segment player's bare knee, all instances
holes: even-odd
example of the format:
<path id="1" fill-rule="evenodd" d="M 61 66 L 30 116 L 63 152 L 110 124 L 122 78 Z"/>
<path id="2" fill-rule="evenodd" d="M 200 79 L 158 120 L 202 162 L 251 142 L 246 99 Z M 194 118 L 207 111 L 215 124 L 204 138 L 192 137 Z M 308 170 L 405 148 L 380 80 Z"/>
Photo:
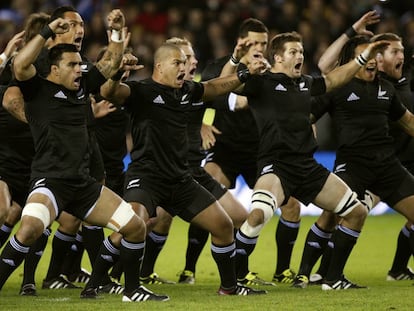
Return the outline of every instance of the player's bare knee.
<path id="1" fill-rule="evenodd" d="M 291 197 L 288 201 L 288 203 L 280 207 L 281 213 L 282 218 L 287 221 L 296 222 L 300 220 L 300 213 L 301 209 L 299 201 Z"/>
<path id="2" fill-rule="evenodd" d="M 352 211 L 345 216 L 343 217 L 348 223 L 352 223 L 354 228 L 358 229 L 362 228 L 363 225 L 368 214 L 368 210 L 366 208 L 363 204 L 359 203 Z"/>

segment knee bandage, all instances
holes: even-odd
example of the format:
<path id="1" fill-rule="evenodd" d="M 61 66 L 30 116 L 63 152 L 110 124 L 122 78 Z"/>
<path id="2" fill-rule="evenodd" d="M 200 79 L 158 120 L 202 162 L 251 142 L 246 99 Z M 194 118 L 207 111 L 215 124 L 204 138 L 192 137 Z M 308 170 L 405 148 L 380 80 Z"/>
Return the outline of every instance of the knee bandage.
<path id="1" fill-rule="evenodd" d="M 106 226 L 108 228 L 116 232 L 118 232 L 136 215 L 132 208 L 130 204 L 124 201 L 123 200 L 111 217 Z"/>
<path id="2" fill-rule="evenodd" d="M 29 216 L 34 217 L 38 219 L 42 222 L 44 226 L 43 230 L 45 230 L 50 224 L 50 214 L 49 210 L 46 205 L 39 203 L 28 203 L 23 208 L 21 217 L 25 216 Z"/>
<path id="3" fill-rule="evenodd" d="M 368 210 L 369 213 L 373 207 L 374 203 L 374 194 L 368 190 L 365 190 L 364 197 L 364 198 L 361 202 Z"/>
<path id="4" fill-rule="evenodd" d="M 348 189 L 334 210 L 334 214 L 335 213 L 340 216 L 343 217 L 347 215 L 360 203 L 357 199 L 357 194 L 349 189 Z"/>
<path id="5" fill-rule="evenodd" d="M 273 194 L 269 191 L 265 190 L 257 190 L 253 192 L 252 196 L 251 211 L 258 209 L 262 210 L 264 215 L 263 223 L 258 225 L 254 227 L 250 226 L 247 221 L 244 222 L 240 229 L 246 236 L 251 237 L 257 237 L 264 226 L 273 216 L 275 211 L 277 207 L 277 203 L 276 199 Z"/>

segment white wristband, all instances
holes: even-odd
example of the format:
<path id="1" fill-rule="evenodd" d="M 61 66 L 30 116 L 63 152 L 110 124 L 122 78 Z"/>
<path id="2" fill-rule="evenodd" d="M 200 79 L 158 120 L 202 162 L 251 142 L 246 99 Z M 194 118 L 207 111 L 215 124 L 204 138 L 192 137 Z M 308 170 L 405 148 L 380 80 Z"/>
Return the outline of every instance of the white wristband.
<path id="1" fill-rule="evenodd" d="M 231 92 L 230 93 L 228 99 L 228 104 L 230 111 L 235 111 L 236 105 L 237 95 L 235 93 Z"/>
<path id="2" fill-rule="evenodd" d="M 2 61 L 0 65 L 0 67 L 5 67 L 9 59 L 8 58 L 4 52 L 1 55 L 0 53 L 0 58 Z"/>
<path id="3" fill-rule="evenodd" d="M 112 29 L 111 36 L 111 41 L 119 43 L 119 42 L 123 42 L 122 33 L 122 32 L 118 30 Z"/>

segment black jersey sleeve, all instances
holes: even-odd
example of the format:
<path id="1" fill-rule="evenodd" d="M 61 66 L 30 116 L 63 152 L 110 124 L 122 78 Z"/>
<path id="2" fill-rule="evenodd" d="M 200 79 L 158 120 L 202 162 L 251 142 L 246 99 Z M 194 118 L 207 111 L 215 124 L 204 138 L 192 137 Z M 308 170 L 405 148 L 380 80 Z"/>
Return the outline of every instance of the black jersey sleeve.
<path id="1" fill-rule="evenodd" d="M 19 81 L 15 80 L 17 81 L 16 87 L 17 85 L 20 89 L 23 95 L 25 102 L 27 102 L 31 100 L 35 97 L 37 92 L 39 91 L 40 87 L 41 78 L 37 75 L 36 75 L 28 80 L 23 81 Z"/>
<path id="2" fill-rule="evenodd" d="M 394 95 L 392 99 L 389 114 L 389 119 L 393 121 L 396 121 L 400 119 L 405 113 L 407 109 L 400 100 L 398 96 Z"/>
<path id="3" fill-rule="evenodd" d="M 105 83 L 106 79 L 100 72 L 97 68 L 96 66 L 93 66 L 87 74 L 86 77 L 86 85 L 87 89 L 90 93 L 95 94 L 99 93 L 100 89 L 100 86 Z"/>
<path id="4" fill-rule="evenodd" d="M 321 118 L 324 114 L 331 111 L 331 102 L 330 97 L 327 93 L 323 95 L 317 96 L 313 96 L 311 99 L 311 113 L 314 117 L 315 118 L 315 122 Z"/>
<path id="5" fill-rule="evenodd" d="M 321 76 L 315 76 L 311 77 L 311 95 L 314 96 L 322 95 L 322 94 L 326 93 L 326 87 L 325 78 Z"/>

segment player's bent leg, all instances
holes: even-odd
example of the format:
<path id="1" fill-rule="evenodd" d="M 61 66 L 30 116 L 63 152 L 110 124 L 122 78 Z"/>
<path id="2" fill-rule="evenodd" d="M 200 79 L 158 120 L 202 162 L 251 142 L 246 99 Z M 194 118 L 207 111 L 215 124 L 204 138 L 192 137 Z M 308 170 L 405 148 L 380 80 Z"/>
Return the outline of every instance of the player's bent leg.
<path id="1" fill-rule="evenodd" d="M 235 245 L 233 235 L 233 226 L 230 218 L 218 202 L 216 201 L 194 217 L 191 222 L 210 232 L 212 241 L 211 250 L 212 255 L 217 265 L 219 271 L 221 282 L 218 294 L 223 295 L 242 295 L 263 294 L 267 291 L 255 290 L 236 283 L 236 276 L 234 266 Z"/>
<path id="2" fill-rule="evenodd" d="M 230 191 L 226 191 L 224 195 L 218 199 L 219 202 L 223 207 L 227 214 L 229 215 L 233 222 L 233 226 L 236 228 L 240 228 L 240 227 L 247 218 L 248 214 L 248 213 L 245 207 L 232 195 Z"/>
<path id="3" fill-rule="evenodd" d="M 288 203 L 280 207 L 281 213 L 275 234 L 275 238 L 277 247 L 276 262 L 276 268 L 273 277 L 273 281 L 291 284 L 297 274 L 290 268 L 290 263 L 294 245 L 299 231 L 300 221 L 300 202 L 291 196 L 287 202 Z"/>
<path id="4" fill-rule="evenodd" d="M 26 205 L 27 209 L 23 213 L 20 226 L 16 234 L 9 241 L 4 248 L 0 256 L 0 290 L 11 274 L 22 262 L 29 251 L 30 245 L 32 245 L 56 216 L 56 212 L 55 207 L 51 200 L 47 195 L 40 193 L 33 193 L 29 197 Z"/>
<path id="5" fill-rule="evenodd" d="M 154 272 L 154 268 L 156 261 L 166 242 L 173 218 L 170 214 L 163 209 L 157 206 L 157 213 L 156 222 L 152 229 L 152 231 L 147 233 L 145 252 L 141 268 L 140 280 L 142 284 L 175 284 L 175 282 L 159 277 L 158 274 Z"/>
<path id="6" fill-rule="evenodd" d="M 0 180 L 0 226 L 5 222 L 10 210 L 11 202 L 11 198 L 8 186 L 5 182 Z"/>
<path id="7" fill-rule="evenodd" d="M 315 223 L 311 227 L 307 234 L 305 242 L 298 274 L 293 282 L 292 286 L 296 288 L 306 288 L 310 282 L 310 274 L 315 264 L 322 254 L 326 255 L 324 253 L 337 223 L 337 216 L 331 212 L 323 211 Z"/>

